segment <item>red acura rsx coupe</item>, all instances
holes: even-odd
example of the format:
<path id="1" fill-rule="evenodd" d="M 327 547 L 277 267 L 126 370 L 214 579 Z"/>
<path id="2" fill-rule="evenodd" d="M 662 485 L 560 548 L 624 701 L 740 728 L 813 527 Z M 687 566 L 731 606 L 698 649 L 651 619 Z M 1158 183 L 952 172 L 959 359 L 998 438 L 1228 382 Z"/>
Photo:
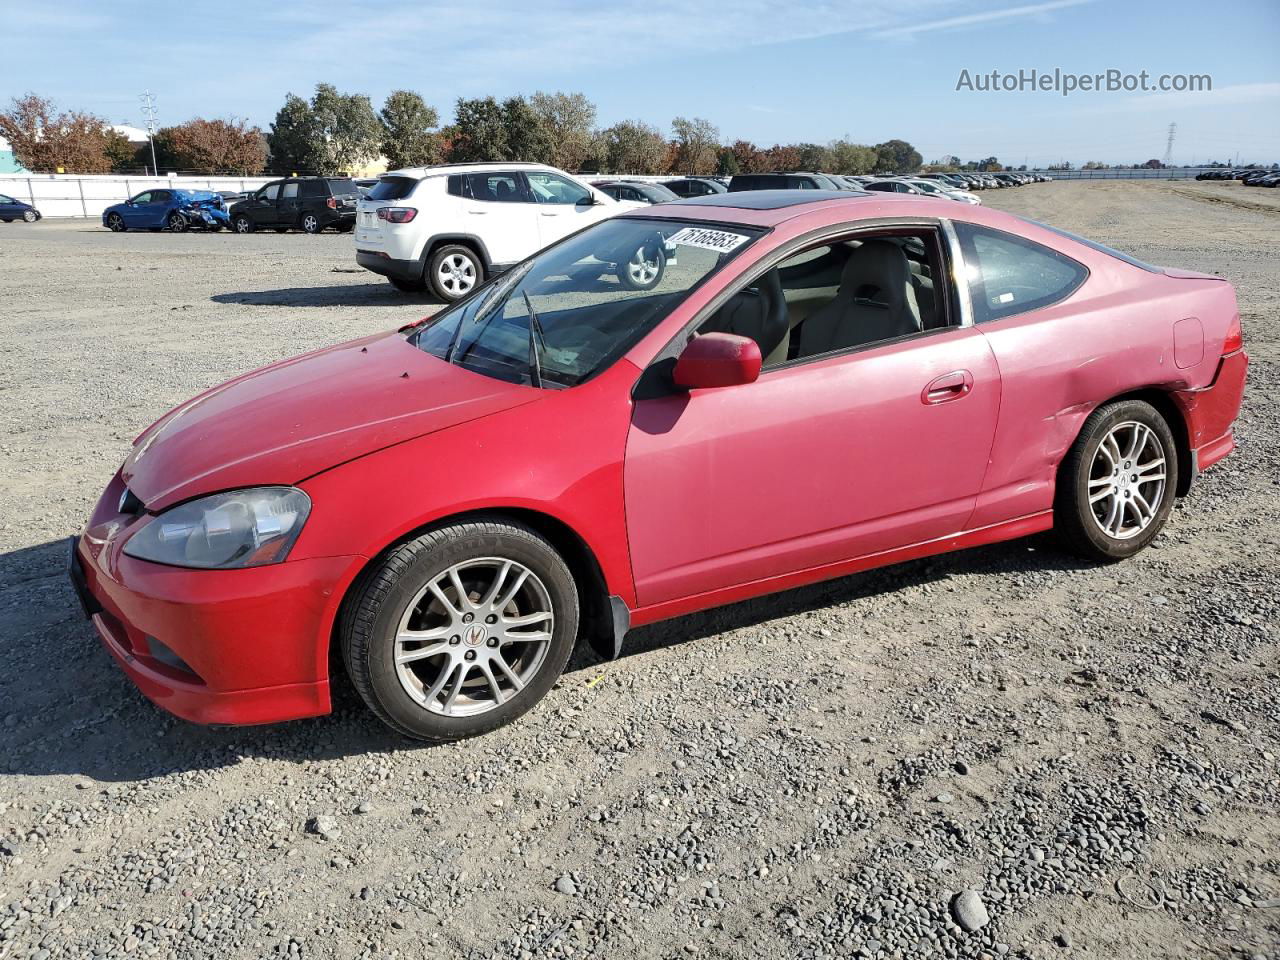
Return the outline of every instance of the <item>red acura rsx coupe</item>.
<path id="1" fill-rule="evenodd" d="M 898 561 L 1055 529 L 1071 549 L 1102 562 L 1128 558 L 1153 540 L 1199 472 L 1229 454 L 1248 367 L 1233 288 L 1218 277 L 1150 266 L 1089 241 L 997 211 L 924 198 L 814 191 L 722 193 L 604 220 L 541 251 L 426 321 L 273 364 L 225 383 L 176 408 L 140 435 L 72 548 L 72 580 L 105 646 L 148 697 L 179 716 L 203 723 L 265 723 L 329 711 L 331 647 L 372 711 L 398 732 L 441 741 L 489 731 L 530 709 L 556 681 L 579 637 L 615 657 L 629 627 Z M 617 263 L 642 265 L 646 283 L 626 283 Z"/>

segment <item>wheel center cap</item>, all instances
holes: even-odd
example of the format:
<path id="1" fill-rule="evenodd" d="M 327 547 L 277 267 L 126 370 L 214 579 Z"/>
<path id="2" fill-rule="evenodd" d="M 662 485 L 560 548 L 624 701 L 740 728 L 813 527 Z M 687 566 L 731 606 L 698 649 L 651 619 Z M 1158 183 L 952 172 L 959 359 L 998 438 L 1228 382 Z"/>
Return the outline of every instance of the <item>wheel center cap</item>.
<path id="1" fill-rule="evenodd" d="M 481 625 L 477 624 L 473 624 L 467 628 L 464 634 L 464 640 L 467 645 L 471 647 L 477 647 L 482 645 L 487 639 L 487 630 Z"/>

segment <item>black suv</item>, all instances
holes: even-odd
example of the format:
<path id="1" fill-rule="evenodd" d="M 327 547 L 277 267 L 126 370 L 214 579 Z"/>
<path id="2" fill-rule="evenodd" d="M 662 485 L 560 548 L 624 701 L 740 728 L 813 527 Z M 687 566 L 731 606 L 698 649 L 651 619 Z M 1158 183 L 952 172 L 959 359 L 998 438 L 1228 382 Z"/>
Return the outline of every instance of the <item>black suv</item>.
<path id="1" fill-rule="evenodd" d="M 801 189 L 840 190 L 839 186 L 822 174 L 801 172 L 792 173 L 763 173 L 741 174 L 733 176 L 728 187 L 729 192 L 756 190 Z"/>
<path id="2" fill-rule="evenodd" d="M 233 204 L 229 211 L 232 227 L 237 233 L 248 233 L 260 228 L 273 228 L 279 233 L 295 227 L 313 234 L 331 226 L 345 233 L 354 228 L 356 214 L 356 205 L 360 192 L 354 181 L 348 178 L 298 177 L 278 180 L 267 184 L 245 199 Z"/>

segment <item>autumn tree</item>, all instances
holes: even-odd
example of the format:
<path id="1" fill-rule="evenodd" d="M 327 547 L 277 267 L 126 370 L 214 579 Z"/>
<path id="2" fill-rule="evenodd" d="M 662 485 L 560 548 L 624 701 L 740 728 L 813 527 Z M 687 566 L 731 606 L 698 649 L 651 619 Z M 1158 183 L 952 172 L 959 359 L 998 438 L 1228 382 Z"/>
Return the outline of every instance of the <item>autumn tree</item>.
<path id="1" fill-rule="evenodd" d="M 537 91 L 528 99 L 529 106 L 540 122 L 551 149 L 547 162 L 564 170 L 575 171 L 582 167 L 591 146 L 596 115 L 596 106 L 583 93 L 548 93 Z"/>
<path id="2" fill-rule="evenodd" d="M 739 171 L 744 173 L 765 172 L 766 168 L 762 164 L 761 152 L 755 144 L 749 141 L 737 140 L 728 149 L 733 153 Z"/>
<path id="3" fill-rule="evenodd" d="M 232 120 L 195 118 L 179 125 L 163 129 L 156 134 L 157 160 L 161 168 L 219 174 L 257 175 L 267 166 L 261 129 L 247 125 L 244 120 Z"/>
<path id="4" fill-rule="evenodd" d="M 106 122 L 92 114 L 76 111 L 54 113 L 55 105 L 52 100 L 30 93 L 22 97 L 15 97 L 9 110 L 0 114 L 0 135 L 7 139 L 16 161 L 32 172 L 58 172 L 89 174 L 109 172 L 112 167 L 107 155 Z"/>
<path id="5" fill-rule="evenodd" d="M 397 90 L 389 94 L 380 113 L 383 130 L 381 150 L 391 170 L 439 163 L 441 155 L 441 144 L 437 128 L 439 121 L 438 112 L 426 103 L 418 93 L 406 90 Z"/>
<path id="6" fill-rule="evenodd" d="M 672 169 L 691 174 L 710 174 L 715 170 L 719 148 L 719 129 L 706 119 L 677 117 L 672 122 L 672 129 L 678 149 L 676 162 Z"/>
<path id="7" fill-rule="evenodd" d="M 656 174 L 664 172 L 663 166 L 667 158 L 667 143 L 658 130 L 640 121 L 627 120 L 616 124 L 603 131 L 607 156 L 606 163 L 608 170 L 615 173 L 634 174 Z"/>
<path id="8" fill-rule="evenodd" d="M 800 153 L 795 145 L 776 145 L 760 152 L 759 171 L 780 172 L 789 172 L 801 169 Z"/>

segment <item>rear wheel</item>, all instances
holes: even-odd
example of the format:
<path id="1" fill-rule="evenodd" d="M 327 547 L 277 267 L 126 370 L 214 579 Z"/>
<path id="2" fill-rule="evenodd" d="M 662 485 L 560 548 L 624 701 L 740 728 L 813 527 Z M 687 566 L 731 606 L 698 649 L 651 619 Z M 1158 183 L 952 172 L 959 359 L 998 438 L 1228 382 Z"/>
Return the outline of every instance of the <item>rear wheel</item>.
<path id="1" fill-rule="evenodd" d="M 126 224 L 121 215 L 117 213 L 112 213 L 107 216 L 106 224 L 109 229 L 114 232 L 124 232 L 126 229 Z"/>
<path id="2" fill-rule="evenodd" d="M 427 272 L 433 292 L 441 299 L 447 302 L 455 301 L 471 292 L 484 278 L 484 268 L 477 254 L 468 247 L 460 245 L 446 245 L 438 249 L 430 259 Z"/>
<path id="3" fill-rule="evenodd" d="M 394 729 L 416 739 L 443 741 L 473 736 L 504 725 L 530 709 L 555 683 L 572 651 L 578 627 L 578 594 L 568 566 L 550 544 L 528 527 L 503 521 L 478 521 L 447 526 L 400 546 L 365 576 L 343 616 L 341 631 L 345 662 L 355 688 L 377 716 Z"/>
<path id="4" fill-rule="evenodd" d="M 312 213 L 306 213 L 300 219 L 299 224 L 302 230 L 309 234 L 317 234 L 323 229 L 322 225 L 318 217 Z"/>
<path id="5" fill-rule="evenodd" d="M 253 232 L 255 228 L 252 220 L 243 214 L 233 218 L 232 225 L 236 233 L 247 234 Z"/>
<path id="6" fill-rule="evenodd" d="M 1178 468 L 1178 451 L 1168 424 L 1156 408 L 1142 401 L 1131 400 L 1107 404 L 1092 413 L 1061 466 L 1055 506 L 1055 526 L 1068 547 L 1088 559 L 1111 561 L 1131 557 L 1150 543 L 1165 525 L 1173 506 Z"/>

